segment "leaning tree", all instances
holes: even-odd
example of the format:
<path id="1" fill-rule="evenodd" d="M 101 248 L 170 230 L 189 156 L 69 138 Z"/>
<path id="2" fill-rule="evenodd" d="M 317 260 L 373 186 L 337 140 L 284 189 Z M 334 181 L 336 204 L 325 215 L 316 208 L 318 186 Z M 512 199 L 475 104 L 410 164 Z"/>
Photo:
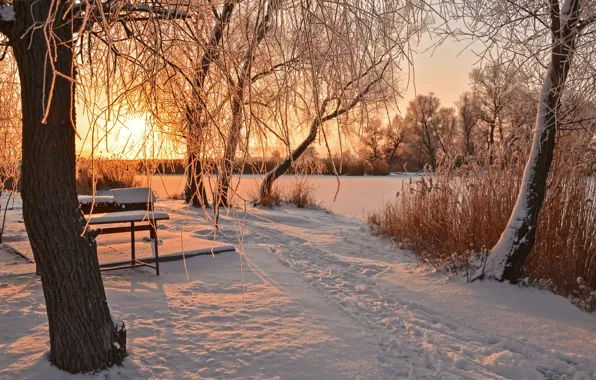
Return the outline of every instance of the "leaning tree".
<path id="1" fill-rule="evenodd" d="M 531 65 L 544 68 L 544 76 L 539 96 L 532 144 L 516 204 L 507 225 L 498 242 L 491 250 L 487 260 L 488 274 L 499 280 L 517 281 L 522 275 L 525 262 L 535 242 L 539 214 L 546 194 L 548 177 L 553 159 L 562 112 L 561 108 L 569 87 L 581 87 L 588 83 L 593 91 L 594 64 L 596 56 L 596 2 L 585 0 L 525 0 L 513 1 L 471 0 L 455 1 L 441 1 L 440 15 L 442 19 L 450 19 L 450 23 L 441 26 L 450 34 L 460 37 L 466 36 L 485 46 L 484 55 L 496 50 L 500 55 L 521 63 L 520 67 Z M 462 25 L 455 31 L 452 25 Z"/>
<path id="2" fill-rule="evenodd" d="M 260 186 L 260 200 L 270 198 L 275 180 L 289 171 L 295 161 L 319 138 L 324 141 L 329 153 L 328 128 L 332 129 L 339 138 L 353 125 L 361 123 L 376 108 L 389 102 L 396 93 L 397 73 L 400 67 L 407 64 L 407 56 L 413 39 L 425 26 L 425 19 L 419 12 L 419 8 L 409 2 L 387 1 L 376 4 L 348 0 L 332 3 L 315 1 L 290 13 L 284 12 L 285 22 L 283 27 L 287 43 L 285 48 L 298 58 L 295 68 L 298 73 L 283 71 L 274 76 L 275 80 L 271 85 L 278 87 L 278 95 L 274 104 L 279 113 L 281 142 L 287 147 L 288 154 L 277 166 L 267 173 Z M 305 127 L 307 135 L 291 150 L 291 136 Z M 287 104 L 283 99 L 291 99 L 291 104 Z"/>
<path id="3" fill-rule="evenodd" d="M 99 268 L 95 241 L 79 208 L 75 186 L 75 150 L 76 124 L 75 102 L 77 74 L 83 61 L 77 54 L 82 47 L 85 36 L 96 38 L 109 45 L 114 35 L 110 34 L 120 26 L 118 34 L 125 35 L 126 23 L 146 22 L 187 16 L 185 12 L 175 9 L 166 9 L 151 3 L 80 1 L 62 0 L 48 1 L 26 0 L 14 1 L 0 0 L 0 33 L 3 37 L 2 44 L 10 49 L 18 67 L 22 108 L 22 192 L 24 221 L 40 276 L 48 314 L 50 343 L 50 361 L 59 368 L 71 372 L 98 370 L 122 362 L 126 353 L 126 331 L 122 323 L 113 318 L 109 310 Z"/>

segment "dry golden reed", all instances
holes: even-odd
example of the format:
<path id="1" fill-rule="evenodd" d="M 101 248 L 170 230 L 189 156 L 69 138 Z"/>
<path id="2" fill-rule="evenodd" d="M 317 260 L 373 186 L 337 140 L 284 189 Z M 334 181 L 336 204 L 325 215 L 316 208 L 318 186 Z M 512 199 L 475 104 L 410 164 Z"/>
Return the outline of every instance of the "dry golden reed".
<path id="1" fill-rule="evenodd" d="M 405 184 L 395 198 L 385 203 L 381 209 L 369 214 L 369 221 L 380 235 L 393 237 L 397 243 L 412 251 L 422 263 L 432 265 L 441 270 L 454 271 L 466 271 L 470 269 L 469 263 L 478 262 L 499 239 L 515 204 L 524 169 L 524 160 L 514 157 L 506 161 L 480 167 L 473 161 L 456 168 L 452 165 L 442 166 L 435 174 L 428 173 L 420 179 Z M 559 158 L 551 171 L 546 199 L 540 215 L 535 245 L 524 268 L 528 278 L 523 282 L 530 282 L 547 287 L 556 293 L 568 297 L 585 309 L 594 310 L 596 306 L 596 209 L 595 201 L 596 189 L 595 178 L 587 177 L 576 161 Z"/>

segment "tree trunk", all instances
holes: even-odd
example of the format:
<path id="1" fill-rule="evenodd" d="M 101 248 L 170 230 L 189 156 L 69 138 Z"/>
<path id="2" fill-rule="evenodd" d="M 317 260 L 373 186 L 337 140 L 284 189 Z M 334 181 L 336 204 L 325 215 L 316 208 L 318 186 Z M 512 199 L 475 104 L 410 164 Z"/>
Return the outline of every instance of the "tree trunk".
<path id="1" fill-rule="evenodd" d="M 59 41 L 51 43 L 50 58 L 43 28 L 24 33 L 33 22 L 48 19 L 51 5 L 50 1 L 34 2 L 29 0 L 15 2 L 16 24 L 21 29 L 11 41 L 20 74 L 23 118 L 22 192 L 24 221 L 40 276 L 45 299 L 49 325 L 50 347 L 50 361 L 59 368 L 73 373 L 102 369 L 122 362 L 126 351 L 125 328 L 120 324 L 118 329 L 111 318 L 101 277 L 94 239 L 87 232 L 81 236 L 85 221 L 79 208 L 75 186 L 75 120 L 74 83 L 56 75 L 55 82 L 51 87 L 53 74 L 49 60 L 53 59 L 55 70 L 74 79 L 72 30 L 70 24 L 64 21 L 62 14 L 69 5 L 63 0 L 53 5 L 55 10 L 53 32 Z M 46 124 L 41 124 L 46 108 L 43 103 L 52 98 Z"/>
<path id="2" fill-rule="evenodd" d="M 571 65 L 579 31 L 578 24 L 579 20 L 580 2 L 573 0 L 565 0 L 560 11 L 558 0 L 551 0 L 551 16 L 553 41 L 551 53 L 551 62 L 545 77 L 539 101 L 532 147 L 516 204 L 507 225 L 498 242 L 492 249 L 488 259 L 493 263 L 493 275 L 500 280 L 517 281 L 522 275 L 526 260 L 534 244 L 538 222 L 539 213 L 545 197 L 548 176 L 553 158 L 556 140 L 558 106 Z"/>
<path id="3" fill-rule="evenodd" d="M 544 83 L 540 100 L 532 149 L 524 172 L 523 181 L 516 204 L 508 224 L 499 241 L 492 250 L 491 255 L 494 262 L 495 277 L 501 280 L 515 281 L 521 276 L 524 264 L 534 244 L 539 213 L 545 196 L 547 180 L 554 153 L 556 133 L 556 112 L 557 100 L 553 93 L 552 68 L 548 73 Z"/>
<path id="4" fill-rule="evenodd" d="M 259 197 L 262 199 L 268 198 L 271 194 L 274 181 L 280 176 L 286 173 L 290 168 L 293 162 L 298 159 L 311 144 L 315 141 L 319 127 L 327 121 L 334 119 L 343 114 L 348 112 L 362 101 L 367 93 L 382 79 L 382 74 L 372 80 L 349 102 L 342 108 L 334 111 L 324 116 L 328 104 L 330 100 L 327 98 L 319 105 L 318 116 L 312 122 L 310 127 L 309 134 L 305 140 L 284 160 L 277 165 L 274 169 L 268 172 L 261 184 Z M 364 72 L 360 79 L 367 75 L 378 63 L 375 63 Z M 344 90 L 354 82 L 354 80 L 348 83 Z M 388 65 L 388 62 L 383 69 L 383 74 Z"/>
<path id="5" fill-rule="evenodd" d="M 201 164 L 199 156 L 204 143 L 202 133 L 205 114 L 204 110 L 205 106 L 204 102 L 201 100 L 204 88 L 204 84 L 212 63 L 218 59 L 220 51 L 218 47 L 223 36 L 223 32 L 230 20 L 235 6 L 235 2 L 228 2 L 223 5 L 221 13 L 216 20 L 211 32 L 209 43 L 204 48 L 199 67 L 195 74 L 194 81 L 194 87 L 192 92 L 191 105 L 187 109 L 187 120 L 188 124 L 187 133 L 187 148 L 188 160 L 187 183 L 185 187 L 185 201 L 195 207 L 209 207 L 209 204 L 204 184 Z"/>
<path id="6" fill-rule="evenodd" d="M 187 139 L 187 163 L 186 174 L 187 178 L 184 191 L 185 195 L 185 201 L 195 207 L 209 207 L 209 203 L 204 183 L 204 177 L 202 171 L 202 166 L 199 155 L 203 145 L 202 142 L 197 134 L 202 132 L 199 127 L 195 126 L 193 122 L 189 124 Z"/>
<path id="7" fill-rule="evenodd" d="M 436 155 L 434 151 L 430 153 L 431 165 L 432 169 L 435 170 L 437 169 L 437 164 Z"/>
<path id="8" fill-rule="evenodd" d="M 228 136 L 226 143 L 222 165 L 219 169 L 218 178 L 219 185 L 215 202 L 220 206 L 227 207 L 231 201 L 231 196 L 229 190 L 230 184 L 230 180 L 233 174 L 234 168 L 234 162 L 241 132 L 243 115 L 242 104 L 244 102 L 245 82 L 242 77 L 239 81 L 236 93 L 232 100 L 232 119 Z"/>
<path id="9" fill-rule="evenodd" d="M 488 143 L 489 163 L 491 165 L 493 165 L 494 161 L 494 136 L 496 125 L 494 122 L 491 122 L 489 129 Z"/>
<path id="10" fill-rule="evenodd" d="M 187 181 L 185 185 L 185 202 L 190 204 L 194 207 L 203 207 L 208 208 L 210 207 L 204 183 L 201 163 L 198 157 L 191 151 L 189 150 L 187 162 Z"/>
<path id="11" fill-rule="evenodd" d="M 316 139 L 318 129 L 321 123 L 318 117 L 311 124 L 309 134 L 305 140 L 285 159 L 278 164 L 275 168 L 268 172 L 260 186 L 260 199 L 266 199 L 271 196 L 273 185 L 275 180 L 287 172 L 290 168 L 293 162 L 297 160 L 308 148 Z"/>
<path id="12" fill-rule="evenodd" d="M 267 5 L 263 17 L 256 26 L 255 34 L 244 57 L 238 77 L 236 87 L 230 80 L 230 85 L 235 88 L 231 103 L 232 119 L 225 146 L 224 155 L 221 167 L 218 174 L 218 186 L 216 198 L 217 207 L 222 206 L 227 207 L 231 201 L 231 196 L 229 192 L 230 182 L 233 173 L 235 157 L 241 134 L 243 114 L 243 105 L 245 101 L 245 95 L 247 87 L 251 85 L 251 80 L 249 77 L 258 47 L 264 39 L 272 24 L 270 21 L 275 15 L 281 4 L 281 0 L 270 0 Z"/>

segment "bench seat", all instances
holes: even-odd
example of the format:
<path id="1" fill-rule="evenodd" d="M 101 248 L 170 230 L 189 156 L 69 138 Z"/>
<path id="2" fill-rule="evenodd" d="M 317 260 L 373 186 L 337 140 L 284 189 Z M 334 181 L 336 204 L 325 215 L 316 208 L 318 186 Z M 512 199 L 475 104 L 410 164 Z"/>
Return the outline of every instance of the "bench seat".
<path id="1" fill-rule="evenodd" d="M 78 195 L 78 199 L 80 204 L 86 205 L 94 203 L 115 203 L 115 200 L 113 196 L 109 195 L 97 195 L 94 197 L 91 195 Z"/>
<path id="2" fill-rule="evenodd" d="M 149 222 L 157 220 L 169 220 L 169 215 L 162 212 L 139 210 L 134 210 L 132 211 L 111 212 L 105 213 L 94 213 L 90 215 L 85 215 L 85 218 L 88 220 L 90 225 L 117 223 L 144 222 Z"/>

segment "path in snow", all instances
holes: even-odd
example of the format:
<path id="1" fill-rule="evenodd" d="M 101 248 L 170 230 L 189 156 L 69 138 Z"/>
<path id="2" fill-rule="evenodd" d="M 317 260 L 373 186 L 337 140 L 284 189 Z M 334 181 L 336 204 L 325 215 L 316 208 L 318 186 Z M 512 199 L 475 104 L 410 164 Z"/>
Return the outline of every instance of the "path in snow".
<path id="1" fill-rule="evenodd" d="M 596 319 L 577 310 L 560 297 L 530 289 L 521 289 L 503 284 L 484 284 L 486 299 L 475 300 L 479 295 L 468 294 L 472 299 L 465 304 L 457 301 L 458 295 L 450 292 L 451 304 L 447 303 L 447 314 L 415 299 L 425 293 L 408 287 L 398 276 L 410 273 L 409 278 L 424 276 L 427 282 L 415 281 L 421 286 L 461 287 L 468 290 L 478 288 L 477 284 L 458 284 L 456 279 L 449 282 L 439 276 L 412 272 L 410 263 L 386 241 L 370 236 L 362 224 L 322 212 L 287 209 L 275 212 L 252 211 L 257 217 L 250 217 L 246 241 L 258 243 L 245 246 L 248 258 L 260 264 L 269 259 L 263 256 L 263 244 L 285 266 L 303 275 L 304 281 L 312 286 L 340 311 L 363 329 L 380 346 L 376 358 L 386 373 L 395 378 L 591 378 L 596 375 Z M 523 299 L 537 297 L 543 302 L 529 302 L 537 313 L 529 316 Z M 468 321 L 452 317 L 467 310 L 472 314 Z M 508 310 L 501 310 L 491 301 L 510 302 Z M 551 350 L 558 345 L 570 352 L 579 351 L 583 356 Z M 472 308 L 451 313 L 448 306 Z M 482 317 L 493 312 L 499 319 Z M 509 294 L 510 298 L 503 298 L 493 292 Z M 473 325 L 484 325 L 490 329 L 477 328 Z M 567 311 L 561 317 L 559 307 Z M 568 319 L 570 313 L 574 318 Z"/>

